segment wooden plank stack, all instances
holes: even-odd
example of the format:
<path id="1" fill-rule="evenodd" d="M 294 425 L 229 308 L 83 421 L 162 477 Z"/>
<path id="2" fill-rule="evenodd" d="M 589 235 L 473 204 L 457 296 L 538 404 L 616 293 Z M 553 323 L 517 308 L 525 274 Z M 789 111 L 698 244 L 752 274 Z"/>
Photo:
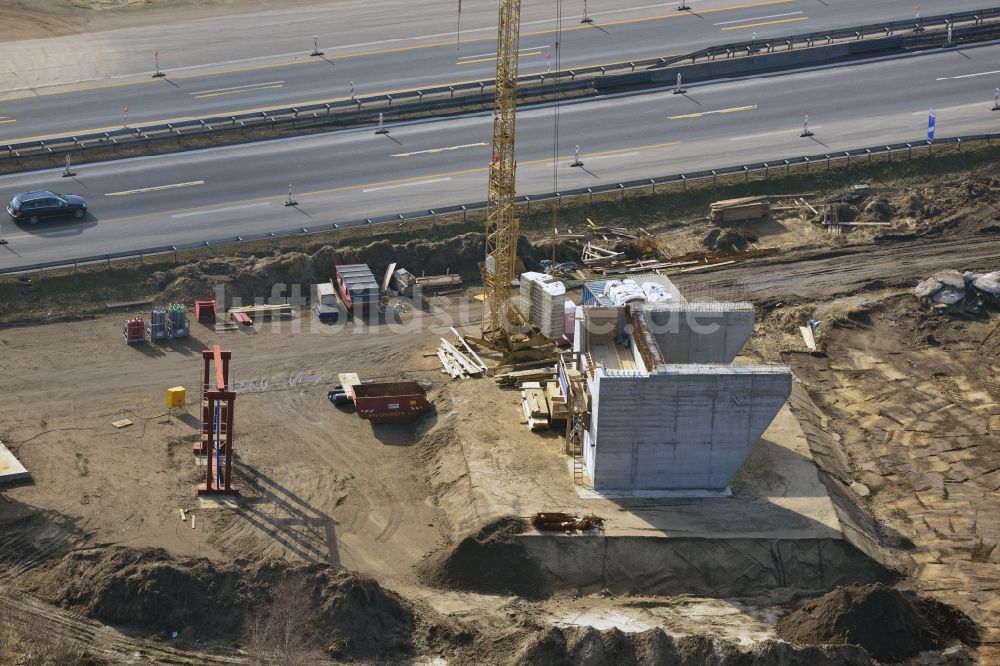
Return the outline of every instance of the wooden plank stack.
<path id="1" fill-rule="evenodd" d="M 750 197 L 712 202 L 711 207 L 711 215 L 713 222 L 717 224 L 765 218 L 770 215 L 771 202 L 769 197 Z"/>
<path id="2" fill-rule="evenodd" d="M 228 310 L 228 319 L 232 321 L 244 320 L 243 316 L 238 318 L 235 315 L 244 315 L 253 319 L 257 318 L 266 319 L 278 317 L 292 316 L 292 306 L 289 304 L 279 304 L 275 305 L 263 304 L 256 304 L 247 306 L 233 307 Z"/>
<path id="3" fill-rule="evenodd" d="M 487 368 L 480 358 L 471 348 L 454 328 L 450 329 L 457 339 L 456 345 L 443 338 L 440 338 L 441 343 L 436 352 L 442 366 L 442 372 L 449 375 L 454 379 L 459 379 L 483 376 Z"/>
<path id="4" fill-rule="evenodd" d="M 549 413 L 546 401 L 546 393 L 539 382 L 524 382 L 520 393 L 522 400 L 522 407 L 528 427 L 532 430 L 547 429 L 550 423 Z"/>
<path id="5" fill-rule="evenodd" d="M 526 382 L 537 382 L 550 380 L 556 376 L 557 373 L 555 365 L 544 366 L 544 367 L 516 370 L 495 374 L 494 379 L 499 386 L 521 386 Z"/>

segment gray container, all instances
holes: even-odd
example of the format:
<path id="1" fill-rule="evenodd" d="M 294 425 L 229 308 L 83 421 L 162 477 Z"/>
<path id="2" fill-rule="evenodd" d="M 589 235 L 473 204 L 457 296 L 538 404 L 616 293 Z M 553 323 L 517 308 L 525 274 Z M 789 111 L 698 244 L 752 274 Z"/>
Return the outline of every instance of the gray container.
<path id="1" fill-rule="evenodd" d="M 151 312 L 150 322 L 147 327 L 147 335 L 151 341 L 162 340 L 168 338 L 167 317 L 167 311 L 163 308 L 154 308 Z"/>

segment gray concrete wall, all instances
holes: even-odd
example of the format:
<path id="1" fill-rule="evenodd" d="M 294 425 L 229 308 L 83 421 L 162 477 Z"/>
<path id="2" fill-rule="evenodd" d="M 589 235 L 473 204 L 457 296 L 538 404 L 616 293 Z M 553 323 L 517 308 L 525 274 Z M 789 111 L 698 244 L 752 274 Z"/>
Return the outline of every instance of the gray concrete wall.
<path id="1" fill-rule="evenodd" d="M 653 333 L 667 363 L 675 364 L 690 363 L 732 363 L 752 333 L 755 321 L 754 307 L 748 303 L 688 303 L 681 305 L 648 305 L 644 307 Z"/>
<path id="2" fill-rule="evenodd" d="M 646 377 L 608 375 L 600 378 L 599 409 L 595 409 L 592 425 L 594 462 L 592 479 L 596 490 L 724 490 L 790 395 L 793 376 L 788 368 L 775 366 L 742 367 L 713 365 L 669 365 Z"/>

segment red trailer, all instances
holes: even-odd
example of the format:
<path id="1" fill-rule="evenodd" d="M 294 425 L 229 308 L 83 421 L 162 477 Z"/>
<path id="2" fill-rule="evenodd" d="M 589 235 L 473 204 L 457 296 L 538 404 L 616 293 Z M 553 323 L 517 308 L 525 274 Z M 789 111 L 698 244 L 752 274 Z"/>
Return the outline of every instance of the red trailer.
<path id="1" fill-rule="evenodd" d="M 430 409 L 432 405 L 427 399 L 425 389 L 416 382 L 390 382 L 353 385 L 352 390 L 354 403 L 359 415 L 373 423 L 402 423 L 414 421 Z"/>

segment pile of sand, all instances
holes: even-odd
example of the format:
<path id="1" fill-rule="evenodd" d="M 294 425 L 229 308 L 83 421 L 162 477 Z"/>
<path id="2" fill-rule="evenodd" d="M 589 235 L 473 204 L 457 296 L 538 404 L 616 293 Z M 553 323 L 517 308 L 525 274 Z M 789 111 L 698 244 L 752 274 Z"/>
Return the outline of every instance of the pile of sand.
<path id="1" fill-rule="evenodd" d="M 443 588 L 491 594 L 513 594 L 529 599 L 539 599 L 548 595 L 548 589 L 538 564 L 531 559 L 517 539 L 517 535 L 529 529 L 527 523 L 520 518 L 509 516 L 500 518 L 482 527 L 479 531 L 460 540 L 454 545 L 431 557 L 421 565 L 421 574 L 426 583 Z"/>
<path id="2" fill-rule="evenodd" d="M 914 657 L 923 651 L 941 649 L 951 638 L 974 642 L 978 633 L 970 621 L 959 612 L 938 602 L 923 600 L 878 583 L 865 586 L 838 588 L 810 602 L 783 618 L 775 627 L 777 636 L 799 645 L 859 645 L 880 661 L 898 662 Z"/>
<path id="3" fill-rule="evenodd" d="M 111 547 L 72 552 L 51 569 L 39 575 L 34 582 L 34 591 L 47 600 L 83 613 L 102 622 L 167 635 L 175 631 L 203 639 L 234 639 L 240 635 L 247 612 L 269 603 L 273 586 L 288 575 L 301 575 L 312 595 L 313 616 L 327 652 L 339 658 L 392 658 L 412 654 L 415 619 L 410 605 L 396 594 L 383 589 L 374 579 L 338 568 L 322 565 L 296 565 L 282 561 L 216 563 L 205 559 L 173 557 L 161 549 Z"/>

